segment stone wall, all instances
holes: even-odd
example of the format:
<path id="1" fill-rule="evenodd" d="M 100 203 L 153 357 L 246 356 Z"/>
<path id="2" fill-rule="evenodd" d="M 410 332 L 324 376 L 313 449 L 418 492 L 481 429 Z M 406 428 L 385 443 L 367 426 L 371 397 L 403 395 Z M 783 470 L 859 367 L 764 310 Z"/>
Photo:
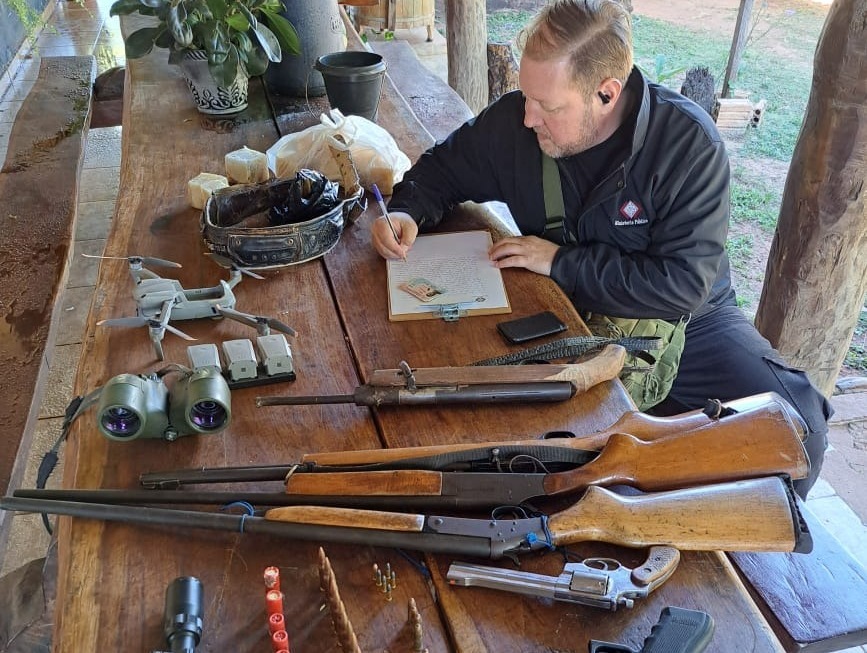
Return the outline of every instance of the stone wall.
<path id="1" fill-rule="evenodd" d="M 34 18 L 38 21 L 50 0 L 10 0 L 0 0 L 0 74 L 4 73 L 15 56 L 28 33 L 27 27 L 20 21 L 19 14 L 15 7 L 22 7 L 27 6 L 32 9 Z"/>

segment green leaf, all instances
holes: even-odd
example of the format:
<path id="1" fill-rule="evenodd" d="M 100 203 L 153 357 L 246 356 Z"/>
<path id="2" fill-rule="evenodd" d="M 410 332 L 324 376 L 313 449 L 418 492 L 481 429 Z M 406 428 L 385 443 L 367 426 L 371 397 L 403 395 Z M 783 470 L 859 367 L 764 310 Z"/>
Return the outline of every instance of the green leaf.
<path id="1" fill-rule="evenodd" d="M 215 82 L 220 86 L 229 87 L 233 83 L 237 76 L 239 71 L 239 60 L 237 48 L 232 44 L 229 48 L 222 62 L 213 62 L 209 60 L 209 70 Z"/>
<path id="2" fill-rule="evenodd" d="M 233 34 L 232 38 L 238 49 L 242 60 L 244 60 L 245 53 L 252 51 L 254 48 L 253 43 L 248 35 L 243 32 L 238 32 Z"/>
<path id="3" fill-rule="evenodd" d="M 282 51 L 293 55 L 297 55 L 301 54 L 300 40 L 294 26 L 283 16 L 266 9 L 262 9 L 263 15 L 268 26 L 276 37 L 282 49 Z"/>
<path id="4" fill-rule="evenodd" d="M 189 47 L 193 41 L 193 32 L 191 27 L 187 22 L 187 14 L 185 6 L 181 3 L 172 6 L 169 12 L 167 23 L 168 28 L 176 42 L 183 47 Z"/>
<path id="5" fill-rule="evenodd" d="M 244 15 L 239 13 L 226 16 L 225 23 L 232 29 L 239 32 L 245 32 L 250 29 L 250 24 Z"/>
<path id="6" fill-rule="evenodd" d="M 170 48 L 176 43 L 171 33 L 167 30 L 163 30 L 159 35 L 154 41 L 154 46 L 161 48 Z"/>
<path id="7" fill-rule="evenodd" d="M 139 11 L 143 6 L 139 0 L 118 0 L 110 7 L 110 16 L 130 15 Z"/>
<path id="8" fill-rule="evenodd" d="M 237 7 L 240 13 L 244 15 L 248 22 L 250 26 L 255 29 L 258 23 L 257 19 L 253 14 L 243 3 L 238 3 Z M 245 30 L 238 30 L 241 31 L 247 31 Z"/>
<path id="9" fill-rule="evenodd" d="M 232 46 L 225 27 L 220 23 L 214 23 L 212 32 L 210 33 L 208 41 L 204 43 L 204 48 L 208 53 L 209 63 L 220 64 L 224 62 L 229 54 L 230 47 Z"/>
<path id="10" fill-rule="evenodd" d="M 227 6 L 225 0 L 206 0 L 207 5 L 215 19 L 221 20 L 227 15 Z"/>
<path id="11" fill-rule="evenodd" d="M 269 60 L 262 50 L 258 48 L 254 48 L 246 52 L 246 56 L 245 65 L 248 75 L 252 77 L 264 74 L 269 64 Z"/>
<path id="12" fill-rule="evenodd" d="M 281 61 L 282 57 L 281 47 L 274 33 L 263 24 L 259 23 L 254 31 L 261 45 L 265 55 L 270 61 L 277 62 Z"/>
<path id="13" fill-rule="evenodd" d="M 151 52 L 156 41 L 164 30 L 162 27 L 150 27 L 140 29 L 130 34 L 125 41 L 126 58 L 135 59 L 146 55 Z"/>

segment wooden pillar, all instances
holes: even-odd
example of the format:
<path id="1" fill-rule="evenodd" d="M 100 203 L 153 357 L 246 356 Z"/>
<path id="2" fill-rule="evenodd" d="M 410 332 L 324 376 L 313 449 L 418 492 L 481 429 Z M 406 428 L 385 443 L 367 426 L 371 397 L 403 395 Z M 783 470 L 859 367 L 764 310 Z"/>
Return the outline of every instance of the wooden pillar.
<path id="1" fill-rule="evenodd" d="M 735 31 L 720 96 L 724 98 L 729 97 L 731 82 L 737 79 L 737 75 L 746 41 L 749 30 L 749 26 L 754 0 L 741 0 L 737 18 Z"/>
<path id="2" fill-rule="evenodd" d="M 488 99 L 486 8 L 485 0 L 445 0 L 448 61 L 448 83 L 464 100 L 473 112 L 477 113 L 487 105 Z"/>
<path id="3" fill-rule="evenodd" d="M 487 50 L 489 102 L 493 102 L 501 96 L 506 93 L 519 88 L 519 67 L 510 43 L 487 43 Z"/>
<path id="4" fill-rule="evenodd" d="M 812 87 L 805 117 L 786 182 L 779 220 L 769 258 L 764 286 L 756 318 L 756 326 L 793 365 L 806 369 L 821 391 L 830 395 L 852 336 L 867 289 L 867 119 L 867 0 L 835 0 L 829 11 L 816 51 Z"/>

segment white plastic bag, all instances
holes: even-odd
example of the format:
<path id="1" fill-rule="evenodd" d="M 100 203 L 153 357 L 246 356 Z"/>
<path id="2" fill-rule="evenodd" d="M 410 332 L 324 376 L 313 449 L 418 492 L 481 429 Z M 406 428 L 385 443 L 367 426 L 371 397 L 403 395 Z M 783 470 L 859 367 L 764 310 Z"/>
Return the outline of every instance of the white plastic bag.
<path id="1" fill-rule="evenodd" d="M 344 116 L 338 109 L 332 109 L 329 115 L 323 113 L 320 118 L 320 124 L 282 137 L 267 150 L 268 165 L 277 178 L 293 177 L 301 167 L 317 170 L 336 182 L 342 181 L 338 166 L 329 149 L 329 144 L 339 149 L 349 149 L 362 185 L 369 190 L 374 182 L 384 195 L 391 194 L 393 186 L 400 181 L 411 165 L 409 159 L 398 147 L 392 136 L 383 128 L 371 121 L 356 115 Z M 343 139 L 336 139 L 337 134 Z"/>

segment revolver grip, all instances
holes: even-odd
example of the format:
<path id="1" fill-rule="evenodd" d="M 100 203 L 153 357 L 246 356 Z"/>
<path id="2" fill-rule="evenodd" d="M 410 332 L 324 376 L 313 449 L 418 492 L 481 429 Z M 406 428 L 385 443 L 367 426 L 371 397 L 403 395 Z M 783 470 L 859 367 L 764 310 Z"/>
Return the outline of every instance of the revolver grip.
<path id="1" fill-rule="evenodd" d="M 639 652 L 623 645 L 591 640 L 589 646 L 590 653 L 702 653 L 710 643 L 714 630 L 714 621 L 708 613 L 669 606 L 662 610 L 659 621 L 654 625 L 649 636 L 645 640 Z"/>

